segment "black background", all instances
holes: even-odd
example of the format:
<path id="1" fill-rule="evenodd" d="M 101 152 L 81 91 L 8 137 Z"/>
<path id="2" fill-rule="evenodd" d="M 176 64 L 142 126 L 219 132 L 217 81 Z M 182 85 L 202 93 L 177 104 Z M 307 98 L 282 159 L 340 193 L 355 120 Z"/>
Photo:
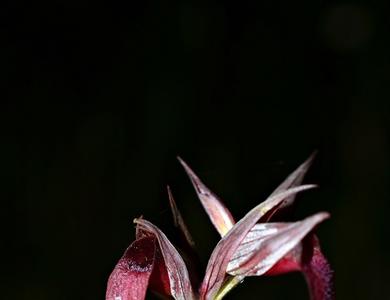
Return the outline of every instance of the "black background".
<path id="1" fill-rule="evenodd" d="M 141 215 L 157 224 L 170 236 L 171 221 L 165 189 L 170 184 L 194 237 L 204 264 L 219 238 L 203 211 L 188 180 L 175 157 L 180 154 L 239 217 L 262 200 L 297 166 L 316 148 L 320 152 L 305 182 L 320 184 L 320 189 L 300 194 L 292 219 L 299 219 L 321 210 L 328 210 L 333 216 L 318 229 L 324 251 L 335 269 L 338 299 L 384 299 L 388 293 L 386 277 L 390 266 L 387 217 L 389 209 L 389 161 L 388 150 L 390 75 L 388 1 L 126 1 L 8 1 L 1 3 L 1 145 L 0 150 L 1 198 L 1 294 L 3 299 L 103 299 L 107 278 L 116 262 L 134 237 L 132 219 Z M 226 299 L 308 299 L 305 283 L 299 273 L 277 277 L 249 278 Z"/>

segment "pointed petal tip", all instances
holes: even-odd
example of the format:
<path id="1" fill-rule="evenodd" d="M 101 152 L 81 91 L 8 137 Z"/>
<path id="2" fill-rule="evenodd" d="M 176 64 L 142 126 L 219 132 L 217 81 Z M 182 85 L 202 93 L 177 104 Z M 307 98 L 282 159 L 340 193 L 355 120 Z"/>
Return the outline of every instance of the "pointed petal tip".
<path id="1" fill-rule="evenodd" d="M 283 193 L 290 190 L 299 189 L 299 191 L 301 191 L 311 189 L 319 188 L 319 185 L 317 184 L 301 184 L 303 185 L 299 185 L 291 187 L 285 190 L 280 192 L 281 193 Z M 270 199 L 272 197 L 277 194 L 272 194 L 274 195 L 269 196 Z"/>
<path id="2" fill-rule="evenodd" d="M 287 189 L 286 191 L 296 189 L 300 190 L 294 194 L 297 194 L 299 192 L 308 190 L 317 189 L 320 187 L 318 184 L 305 184 L 301 185 L 298 185 L 298 186 Z"/>
<path id="3" fill-rule="evenodd" d="M 270 196 L 271 197 L 278 194 L 283 192 L 291 188 L 299 186 L 302 182 L 314 159 L 318 151 L 314 151 L 309 157 L 290 174 L 272 193 Z M 281 211 L 285 208 L 292 205 L 295 199 L 296 195 L 292 195 L 285 199 L 281 204 L 271 211 L 264 217 L 264 221 L 268 221 L 272 219 L 274 215 Z"/>
<path id="4" fill-rule="evenodd" d="M 318 151 L 319 150 L 315 149 L 306 160 L 305 163 L 312 163 L 315 158 L 316 158 L 318 154 Z"/>
<path id="5" fill-rule="evenodd" d="M 193 183 L 195 185 L 203 184 L 199 178 L 195 173 L 190 167 L 181 157 L 177 156 L 177 158 L 187 174 L 190 178 L 190 179 Z"/>
<path id="6" fill-rule="evenodd" d="M 322 216 L 324 220 L 327 219 L 329 219 L 331 216 L 329 212 L 324 212 L 326 211 L 322 212 L 317 213 Z"/>
<path id="7" fill-rule="evenodd" d="M 301 186 L 306 186 L 310 189 L 315 188 L 319 188 L 319 184 L 306 184 Z"/>
<path id="8" fill-rule="evenodd" d="M 194 172 L 184 160 L 179 156 L 177 156 L 177 158 L 180 163 L 183 167 L 186 172 L 189 176 L 191 180 L 197 179 L 198 178 Z"/>
<path id="9" fill-rule="evenodd" d="M 167 185 L 167 189 L 168 199 L 172 210 L 177 210 L 175 199 L 174 199 L 172 191 L 169 185 Z"/>
<path id="10" fill-rule="evenodd" d="M 188 168 L 188 166 L 186 162 L 179 156 L 176 156 L 176 157 L 179 162 L 184 168 Z"/>
<path id="11" fill-rule="evenodd" d="M 305 219 L 312 219 L 316 222 L 314 223 L 319 223 L 325 220 L 330 218 L 331 216 L 329 212 L 323 211 L 321 212 L 315 213 L 315 214 L 308 217 Z"/>
<path id="12" fill-rule="evenodd" d="M 170 187 L 171 186 L 167 185 L 167 190 L 168 198 L 170 206 L 173 216 L 175 226 L 177 226 L 178 220 L 178 216 L 179 212 L 177 206 Z"/>
<path id="13" fill-rule="evenodd" d="M 223 236 L 232 228 L 235 223 L 233 216 L 230 212 L 225 206 L 218 196 L 213 193 L 201 180 L 189 166 L 179 156 L 178 158 L 179 162 L 181 163 L 191 182 L 198 196 L 198 197 L 217 231 Z"/>
<path id="14" fill-rule="evenodd" d="M 306 159 L 297 169 L 297 171 L 304 172 L 305 174 L 310 167 L 317 156 L 318 154 L 318 150 L 314 150 Z"/>

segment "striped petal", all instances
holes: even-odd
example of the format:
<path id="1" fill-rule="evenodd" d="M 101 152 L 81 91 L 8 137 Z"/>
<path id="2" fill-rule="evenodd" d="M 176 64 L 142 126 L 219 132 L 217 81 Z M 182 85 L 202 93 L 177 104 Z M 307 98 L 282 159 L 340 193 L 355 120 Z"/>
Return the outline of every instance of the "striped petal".
<path id="1" fill-rule="evenodd" d="M 303 186 L 293 188 L 272 197 L 265 203 L 263 202 L 251 210 L 247 215 L 234 225 L 234 226 L 220 241 L 215 248 L 209 260 L 205 276 L 200 291 L 201 299 L 214 299 L 224 282 L 226 272 L 229 262 L 239 246 L 247 234 L 256 223 L 264 214 L 267 211 L 285 199 L 285 198 L 301 191 L 315 187 L 311 185 L 305 185 Z"/>
<path id="2" fill-rule="evenodd" d="M 318 213 L 301 221 L 292 223 L 273 223 L 261 224 L 266 226 L 261 230 L 252 232 L 253 236 L 248 238 L 246 243 L 244 239 L 244 241 L 237 250 L 228 265 L 228 273 L 232 275 L 257 276 L 262 275 L 272 268 L 278 262 L 298 245 L 313 229 L 317 225 L 329 217 L 329 213 Z"/>

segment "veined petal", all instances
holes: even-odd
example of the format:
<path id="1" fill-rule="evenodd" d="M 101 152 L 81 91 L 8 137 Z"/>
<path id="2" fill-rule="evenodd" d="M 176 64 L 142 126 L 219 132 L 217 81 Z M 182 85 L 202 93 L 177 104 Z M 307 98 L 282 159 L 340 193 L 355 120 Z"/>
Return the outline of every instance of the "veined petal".
<path id="1" fill-rule="evenodd" d="M 156 244 L 155 238 L 148 236 L 134 241 L 127 249 L 124 254 L 115 267 L 109 278 L 106 293 L 106 300 L 140 300 L 145 299 L 146 292 L 148 287 L 150 277 L 152 273 L 155 258 Z"/>
<path id="2" fill-rule="evenodd" d="M 325 257 L 321 251 L 318 239 L 316 235 L 311 232 L 302 242 L 286 255 L 275 265 L 271 269 L 265 273 L 266 276 L 270 276 L 282 274 L 293 271 L 301 271 L 305 277 L 312 300 L 333 300 L 335 295 L 334 290 L 334 273 Z"/>
<path id="3" fill-rule="evenodd" d="M 154 235 L 158 242 L 160 247 L 161 253 L 164 259 L 169 278 L 171 293 L 173 297 L 177 300 L 193 300 L 194 297 L 188 272 L 185 264 L 182 258 L 178 252 L 170 242 L 163 232 L 150 222 L 143 219 L 137 219 L 133 221 L 140 225 L 143 230 L 148 232 Z"/>
<path id="4" fill-rule="evenodd" d="M 187 164 L 179 157 L 178 158 L 179 162 L 181 163 L 189 177 L 201 202 L 209 217 L 211 221 L 222 237 L 233 227 L 235 222 L 229 210 L 224 206 L 222 202 L 199 178 Z"/>
<path id="5" fill-rule="evenodd" d="M 263 238 L 261 232 L 259 234 L 259 238 L 248 243 L 250 246 L 244 244 L 235 254 L 230 263 L 228 273 L 232 275 L 257 276 L 261 275 L 269 270 L 279 261 L 295 247 L 299 244 L 306 235 L 311 232 L 316 225 L 329 217 L 329 213 L 318 213 L 301 221 L 292 223 L 287 223 L 287 225 L 282 225 L 275 222 L 275 233 Z M 269 227 L 274 223 L 268 223 Z"/>
<path id="6" fill-rule="evenodd" d="M 267 239 L 271 238 L 287 228 L 287 227 L 291 225 L 290 223 L 258 223 L 251 229 L 240 244 L 236 251 L 229 262 L 227 269 L 227 273 L 234 275 L 232 272 L 238 267 L 248 260 L 264 243 Z"/>
<path id="7" fill-rule="evenodd" d="M 311 185 L 303 185 L 305 186 L 296 187 L 276 195 L 268 200 L 267 203 L 261 203 L 250 211 L 247 215 L 234 225 L 234 226 L 220 241 L 215 248 L 210 258 L 207 266 L 206 273 L 200 291 L 201 299 L 213 299 L 223 284 L 226 272 L 229 262 L 244 238 L 250 230 L 263 215 L 273 207 L 291 195 L 314 187 Z"/>
<path id="8" fill-rule="evenodd" d="M 248 257 L 251 252 L 255 251 L 256 247 L 274 234 L 278 233 L 282 230 L 288 227 L 291 223 L 257 223 L 251 230 L 240 245 L 228 266 L 228 272 L 234 268 L 239 261 L 243 261 Z M 302 255 L 302 243 L 299 243 L 273 266 L 265 275 L 270 276 L 283 274 L 294 271 L 301 271 Z"/>

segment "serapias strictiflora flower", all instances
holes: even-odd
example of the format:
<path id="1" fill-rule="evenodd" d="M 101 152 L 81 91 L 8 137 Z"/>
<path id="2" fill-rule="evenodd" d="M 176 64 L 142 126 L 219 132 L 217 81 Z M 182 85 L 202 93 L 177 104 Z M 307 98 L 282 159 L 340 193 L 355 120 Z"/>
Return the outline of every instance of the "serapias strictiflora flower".
<path id="1" fill-rule="evenodd" d="M 284 208 L 292 204 L 297 193 L 315 187 L 314 185 L 300 185 L 313 157 L 312 156 L 295 170 L 266 200 L 255 207 L 237 222 L 219 198 L 209 190 L 183 160 L 179 159 L 190 178 L 201 202 L 221 238 L 211 254 L 203 280 L 199 286 L 194 278 L 196 274 L 188 266 L 182 256 L 158 227 L 143 218 L 135 219 L 136 227 L 136 239 L 127 249 L 113 270 L 108 281 L 106 300 L 144 300 L 148 289 L 165 298 L 172 298 L 178 300 L 211 300 L 222 299 L 226 293 L 248 276 L 276 275 L 294 271 L 301 271 L 305 276 L 312 300 L 334 300 L 333 283 L 333 273 L 320 249 L 318 240 L 313 231 L 318 224 L 329 217 L 328 213 L 320 212 L 298 222 L 270 222 L 274 216 Z M 175 225 L 179 228 L 187 249 L 192 251 L 194 244 L 187 228 L 169 189 L 168 190 L 169 198 L 174 217 Z"/>

